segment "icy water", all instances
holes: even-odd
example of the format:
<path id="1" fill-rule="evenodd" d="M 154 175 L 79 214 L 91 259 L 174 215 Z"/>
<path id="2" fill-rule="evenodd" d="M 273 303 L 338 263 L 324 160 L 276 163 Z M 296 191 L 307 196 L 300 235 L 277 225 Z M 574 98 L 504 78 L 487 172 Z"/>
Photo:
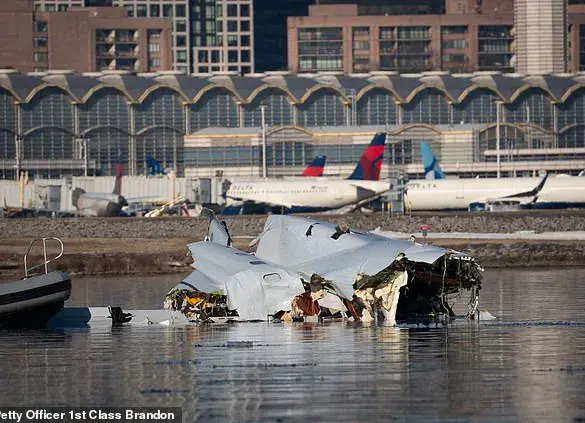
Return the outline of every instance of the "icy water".
<path id="1" fill-rule="evenodd" d="M 342 323 L 310 324 L 241 324 L 201 327 L 108 327 L 61 331 L 0 331 L 0 405 L 181 406 L 185 421 L 386 421 L 390 420 L 497 421 L 583 421 L 585 417 L 585 268 L 532 271 L 518 270 L 487 271 L 480 304 L 499 319 L 479 324 L 465 322 L 442 328 L 391 328 Z M 71 305 L 119 305 L 138 308 L 159 307 L 165 291 L 180 278 L 180 274 L 153 278 L 99 279 L 76 279 Z"/>

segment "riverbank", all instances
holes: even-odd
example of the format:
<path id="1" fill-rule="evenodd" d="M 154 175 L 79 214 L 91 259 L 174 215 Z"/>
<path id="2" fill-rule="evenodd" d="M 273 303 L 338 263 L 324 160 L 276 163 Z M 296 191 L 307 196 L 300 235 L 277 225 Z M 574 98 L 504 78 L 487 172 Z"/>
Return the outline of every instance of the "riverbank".
<path id="1" fill-rule="evenodd" d="M 77 219 L 0 219 L 0 280 L 9 280 L 23 276 L 23 255 L 30 240 L 40 236 L 56 236 L 63 240 L 65 248 L 64 256 L 51 266 L 69 272 L 72 276 L 180 273 L 188 274 L 191 262 L 186 245 L 203 239 L 207 228 L 207 221 L 202 218 L 174 218 Z M 354 214 L 342 216 L 320 215 L 318 219 L 347 223 L 354 228 L 365 229 L 379 228 L 383 230 L 412 233 L 420 237 L 420 224 L 432 224 L 432 232 L 475 232 L 508 233 L 533 230 L 544 231 L 570 231 L 585 230 L 585 213 L 558 212 L 527 214 L 457 214 L 402 216 L 390 218 L 380 213 L 368 214 Z M 466 252 L 478 258 L 484 267 L 558 267 L 585 265 L 585 243 L 579 241 L 557 240 L 553 241 L 501 239 L 442 239 L 429 239 L 429 243 Z M 237 247 L 246 250 L 250 239 L 237 236 L 255 236 L 262 231 L 266 216 L 232 216 L 225 219 Z M 40 254 L 32 254 L 29 262 L 36 263 L 40 261 Z"/>

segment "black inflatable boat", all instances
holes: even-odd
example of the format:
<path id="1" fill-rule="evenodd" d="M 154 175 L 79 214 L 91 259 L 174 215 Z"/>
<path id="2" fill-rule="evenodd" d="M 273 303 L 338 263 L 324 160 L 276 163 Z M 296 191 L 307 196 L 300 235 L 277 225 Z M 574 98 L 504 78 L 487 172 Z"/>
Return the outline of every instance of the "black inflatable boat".
<path id="1" fill-rule="evenodd" d="M 55 314 L 64 307 L 64 302 L 70 297 L 71 289 L 71 282 L 69 277 L 66 273 L 59 271 L 48 272 L 48 263 L 61 257 L 63 252 L 62 242 L 56 238 L 44 238 L 31 242 L 24 257 L 25 279 L 19 281 L 4 283 L 0 283 L 0 328 L 11 327 L 41 327 Z M 27 264 L 27 258 L 32 246 L 38 241 L 42 242 L 44 262 L 40 264 L 29 268 Z M 62 251 L 55 257 L 47 260 L 46 247 L 47 241 L 57 241 Z M 43 268 L 44 272 L 36 274 L 32 272 L 39 268 Z"/>

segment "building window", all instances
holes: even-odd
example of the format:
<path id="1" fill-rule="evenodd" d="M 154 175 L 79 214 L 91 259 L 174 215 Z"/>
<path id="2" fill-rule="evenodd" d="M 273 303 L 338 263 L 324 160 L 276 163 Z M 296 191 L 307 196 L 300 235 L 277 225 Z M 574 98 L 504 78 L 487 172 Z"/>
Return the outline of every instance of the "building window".
<path id="1" fill-rule="evenodd" d="M 236 73 L 239 69 L 238 68 L 238 66 L 231 65 L 233 66 L 228 66 L 228 71 L 236 71 Z"/>
<path id="2" fill-rule="evenodd" d="M 227 7 L 227 16 L 230 17 L 236 17 L 237 15 L 237 10 L 238 6 L 235 4 L 228 4 Z"/>
<path id="3" fill-rule="evenodd" d="M 241 71 L 243 74 L 247 74 L 251 72 L 251 70 L 250 66 L 243 66 L 241 67 Z"/>
<path id="4" fill-rule="evenodd" d="M 127 15 L 130 17 L 134 17 L 135 15 L 135 10 L 134 5 L 127 5 L 125 6 L 127 13 Z"/>
<path id="5" fill-rule="evenodd" d="M 175 6 L 175 16 L 178 17 L 185 17 L 186 15 L 186 10 L 185 5 L 182 5 L 180 4 Z"/>
<path id="6" fill-rule="evenodd" d="M 176 26 L 175 28 L 176 32 L 186 32 L 187 30 L 187 28 L 186 21 L 182 20 L 177 20 L 176 22 Z"/>
<path id="7" fill-rule="evenodd" d="M 164 4 L 163 7 L 163 16 L 166 17 L 172 17 L 173 15 L 173 5 Z"/>
<path id="8" fill-rule="evenodd" d="M 228 53 L 228 62 L 231 63 L 237 63 L 238 61 L 238 51 L 236 50 L 229 50 Z"/>
<path id="9" fill-rule="evenodd" d="M 208 73 L 209 71 L 209 67 L 205 66 L 199 66 L 198 68 L 198 72 L 201 73 Z"/>
<path id="10" fill-rule="evenodd" d="M 238 45 L 238 36 L 236 35 L 228 35 L 227 40 L 228 46 L 229 46 L 233 47 Z"/>
<path id="11" fill-rule="evenodd" d="M 155 53 L 160 52 L 160 44 L 156 43 L 149 43 L 148 46 L 148 51 L 151 53 Z"/>
<path id="12" fill-rule="evenodd" d="M 177 61 L 181 63 L 186 63 L 187 59 L 187 52 L 183 50 L 179 51 L 177 51 Z"/>
<path id="13" fill-rule="evenodd" d="M 220 63 L 220 52 L 216 50 L 212 50 L 214 51 L 211 51 L 211 62 L 214 63 Z"/>
<path id="14" fill-rule="evenodd" d="M 58 5 L 58 11 L 61 12 L 66 12 L 68 9 L 68 5 L 63 4 L 59 4 L 61 5 Z"/>
<path id="15" fill-rule="evenodd" d="M 35 24 L 35 32 L 42 33 L 46 33 L 48 29 L 47 22 L 45 21 L 36 21 Z"/>
<path id="16" fill-rule="evenodd" d="M 241 53 L 241 62 L 250 62 L 250 51 L 248 50 L 242 50 Z"/>
<path id="17" fill-rule="evenodd" d="M 352 29 L 353 33 L 353 37 L 356 38 L 360 38 L 369 37 L 369 27 L 355 27 Z"/>
<path id="18" fill-rule="evenodd" d="M 243 17 L 249 17 L 250 15 L 250 6 L 247 4 L 244 4 L 240 5 L 240 16 Z"/>
<path id="19" fill-rule="evenodd" d="M 444 49 L 460 49 L 467 48 L 468 46 L 468 41 L 465 39 L 461 39 L 457 40 L 443 40 L 441 43 L 441 47 Z"/>
<path id="20" fill-rule="evenodd" d="M 146 17 L 147 15 L 147 8 L 145 4 L 138 4 L 136 8 L 136 16 L 139 17 Z"/>
<path id="21" fill-rule="evenodd" d="M 186 37 L 184 36 L 177 36 L 176 39 L 176 46 L 179 47 L 185 47 L 186 45 Z"/>
<path id="22" fill-rule="evenodd" d="M 441 29 L 441 34 L 444 35 L 458 34 L 461 35 L 467 34 L 468 30 L 468 26 L 442 26 Z"/>
<path id="23" fill-rule="evenodd" d="M 403 27 L 398 27 L 397 30 L 398 40 L 423 40 L 430 39 L 430 27 L 426 26 L 405 26 Z"/>
<path id="24" fill-rule="evenodd" d="M 343 31 L 341 27 L 332 27 L 328 28 L 305 28 L 299 29 L 298 36 L 298 41 L 299 71 L 303 72 L 316 71 L 338 71 L 343 70 L 343 36 L 342 38 Z"/>
<path id="25" fill-rule="evenodd" d="M 47 62 L 48 56 L 47 52 L 35 52 L 33 55 L 34 61 L 38 63 L 39 62 Z"/>
<path id="26" fill-rule="evenodd" d="M 198 53 L 198 60 L 200 63 L 204 63 L 208 62 L 208 51 L 202 50 L 201 49 Z"/>
<path id="27" fill-rule="evenodd" d="M 35 36 L 33 39 L 33 44 L 35 48 L 47 48 L 48 44 L 48 38 L 45 36 Z"/>
<path id="28" fill-rule="evenodd" d="M 354 51 L 357 50 L 369 50 L 369 41 L 365 40 L 354 40 L 353 43 L 353 47 Z"/>
<path id="29" fill-rule="evenodd" d="M 149 68 L 151 69 L 156 68 L 160 68 L 160 58 L 158 57 L 151 57 L 153 58 L 149 58 Z"/>
<path id="30" fill-rule="evenodd" d="M 250 46 L 250 36 L 248 35 L 242 35 L 240 38 L 240 45 L 243 46 Z"/>
<path id="31" fill-rule="evenodd" d="M 160 5 L 156 4 L 151 4 L 150 7 L 150 16 L 153 17 L 160 17 Z"/>
<path id="32" fill-rule="evenodd" d="M 250 30 L 250 21 L 246 20 L 242 20 L 241 22 L 240 20 L 240 31 L 243 32 L 249 32 Z"/>
<path id="33" fill-rule="evenodd" d="M 237 21 L 233 20 L 229 20 L 227 26 L 228 32 L 237 32 L 238 28 Z"/>
<path id="34" fill-rule="evenodd" d="M 380 26 L 379 35 L 380 40 L 393 40 L 396 38 L 395 31 L 395 27 L 381 27 Z"/>

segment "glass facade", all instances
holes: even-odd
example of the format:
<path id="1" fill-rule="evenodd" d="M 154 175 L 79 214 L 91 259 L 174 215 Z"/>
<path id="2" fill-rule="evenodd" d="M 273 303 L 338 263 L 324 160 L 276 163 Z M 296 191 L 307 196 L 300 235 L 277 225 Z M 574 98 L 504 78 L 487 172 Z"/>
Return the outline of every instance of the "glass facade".
<path id="1" fill-rule="evenodd" d="M 301 72 L 334 71 L 341 71 L 343 68 L 343 28 L 317 28 L 299 29 L 298 38 L 299 68 Z"/>
<path id="2" fill-rule="evenodd" d="M 431 46 L 430 27 L 426 26 L 400 26 L 398 27 L 380 27 L 379 34 L 379 46 L 380 54 L 379 58 L 381 70 L 398 70 L 404 72 L 427 70 L 432 68 L 432 53 Z"/>
<path id="3" fill-rule="evenodd" d="M 195 148 L 183 145 L 185 136 L 209 128 L 257 128 L 249 134 L 260 134 L 263 107 L 267 129 L 270 133 L 292 127 L 309 129 L 322 127 L 341 132 L 350 125 L 400 132 L 405 128 L 438 128 L 434 134 L 421 132 L 419 138 L 409 135 L 394 143 L 392 160 L 406 165 L 417 160 L 418 142 L 422 139 L 434 139 L 441 130 L 459 130 L 457 125 L 481 124 L 472 156 L 477 161 L 493 161 L 495 145 L 495 124 L 497 103 L 502 101 L 497 89 L 487 88 L 469 80 L 470 92 L 457 91 L 450 95 L 440 89 L 415 83 L 412 78 L 390 77 L 402 98 L 391 88 L 370 84 L 356 90 L 354 81 L 338 80 L 349 84 L 355 92 L 354 102 L 343 95 L 350 90 L 316 83 L 310 78 L 288 76 L 282 79 L 283 85 L 259 86 L 256 79 L 237 79 L 235 85 L 225 82 L 225 87 L 203 84 L 195 78 L 182 77 L 180 82 L 187 87 L 184 93 L 178 86 L 173 88 L 167 83 L 153 86 L 128 75 L 127 84 L 136 79 L 134 90 L 127 91 L 111 86 L 95 86 L 81 98 L 74 98 L 71 93 L 61 87 L 44 85 L 39 81 L 38 88 L 20 98 L 9 88 L 0 88 L 0 176 L 13 175 L 18 143 L 21 161 L 45 161 L 56 169 L 54 174 L 82 174 L 83 145 L 87 144 L 91 174 L 112 175 L 120 158 L 134 174 L 144 174 L 146 157 L 152 156 L 165 167 L 173 167 L 182 175 L 186 166 L 257 166 L 261 161 L 257 144 L 241 146 L 241 141 Z M 564 84 L 564 91 L 551 91 L 535 86 L 521 85 L 512 91 L 507 80 L 501 81 L 509 97 L 501 104 L 502 148 L 516 151 L 505 160 L 524 160 L 539 154 L 521 150 L 585 148 L 585 88 L 580 88 L 578 74 L 573 86 Z M 315 154 L 327 154 L 329 163 L 350 163 L 358 158 L 364 145 L 320 145 L 309 135 L 301 140 L 282 137 L 269 144 L 267 160 L 275 168 L 302 166 Z M 445 153 L 464 163 L 469 158 L 460 151 L 472 148 L 467 145 Z M 582 153 L 567 150 L 555 153 L 555 157 L 573 158 Z M 404 86 L 418 87 L 415 95 L 404 90 Z M 457 90 L 461 89 L 463 78 L 457 81 Z M 18 78 L 11 85 L 18 87 Z M 552 92 L 563 100 L 555 99 Z M 449 79 L 445 79 L 448 91 Z"/>

